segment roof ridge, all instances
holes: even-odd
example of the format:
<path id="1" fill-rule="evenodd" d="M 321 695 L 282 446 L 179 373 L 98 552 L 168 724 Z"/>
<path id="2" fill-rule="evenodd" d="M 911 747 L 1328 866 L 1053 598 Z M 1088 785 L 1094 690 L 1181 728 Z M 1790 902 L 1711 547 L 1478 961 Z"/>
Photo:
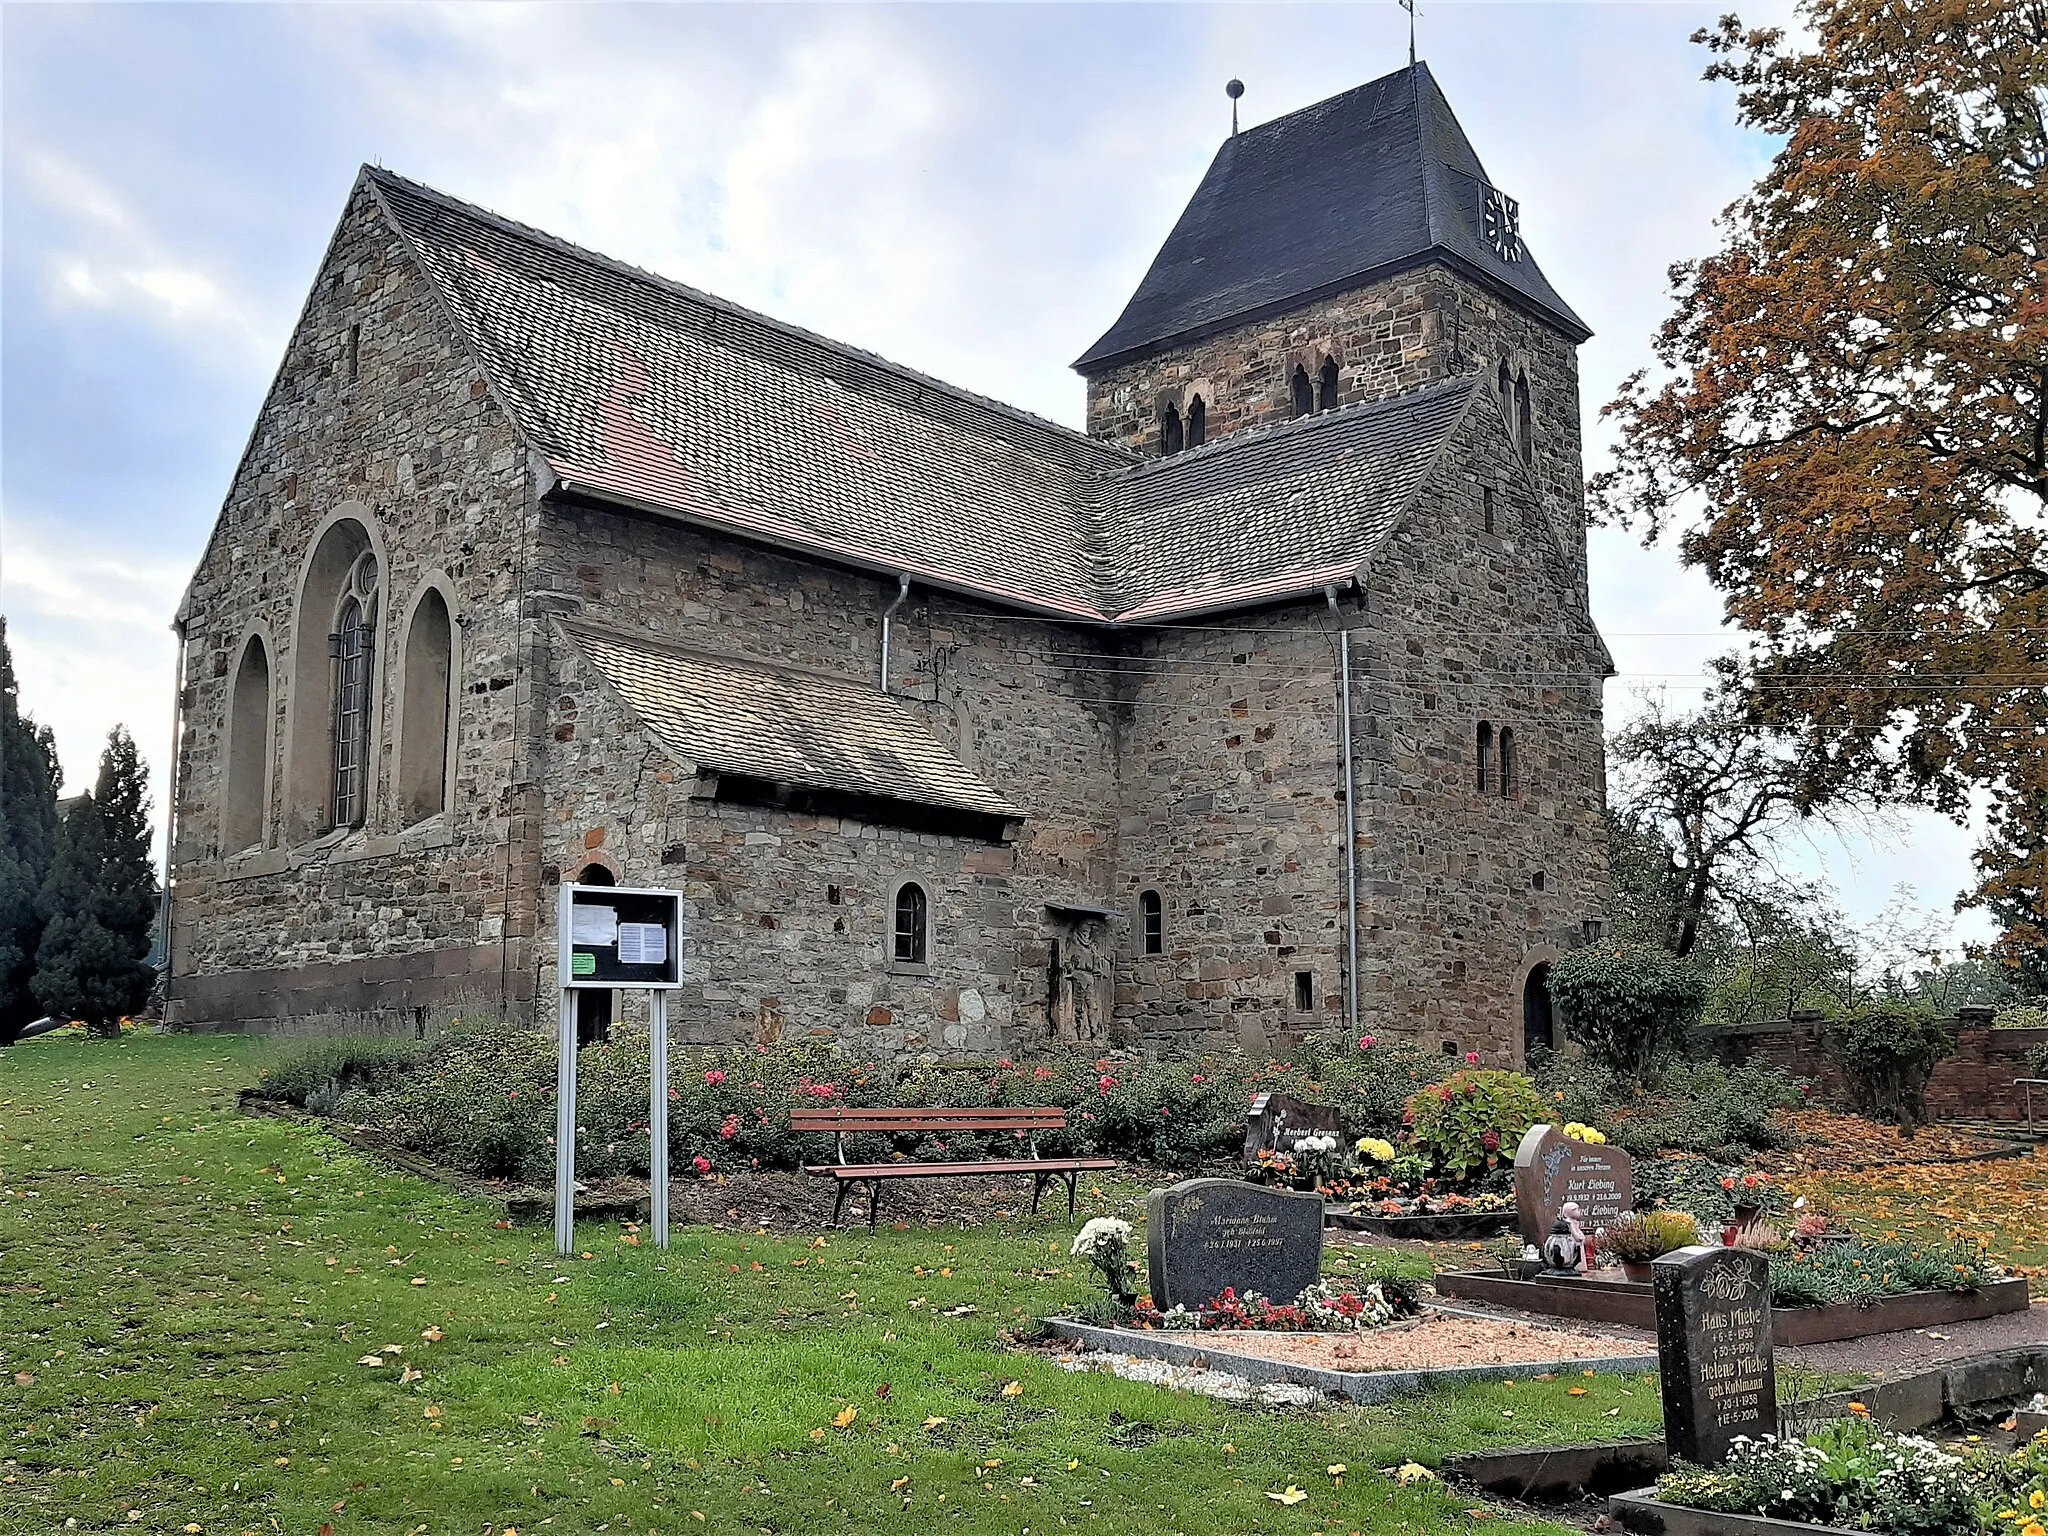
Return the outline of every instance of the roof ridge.
<path id="1" fill-rule="evenodd" d="M 1419 406 L 1440 395 L 1478 386 L 1480 374 L 1462 374 L 1395 394 L 1357 401 L 1280 422 L 1250 427 L 1168 457 L 1146 459 L 1111 478 L 1120 481 L 1134 480 L 1175 466 L 1217 458 L 1292 435 L 1297 435 L 1378 413 Z"/>
<path id="2" fill-rule="evenodd" d="M 383 167 L 364 164 L 361 172 L 379 185 L 395 187 L 425 201 L 455 210 L 507 233 L 733 317 L 759 325 L 830 354 L 868 366 L 1051 436 L 1065 446 L 1090 450 L 1108 458 L 1135 458 L 1128 450 L 1019 407 L 948 382 L 910 366 L 756 310 L 665 275 L 609 255 L 444 192 Z"/>

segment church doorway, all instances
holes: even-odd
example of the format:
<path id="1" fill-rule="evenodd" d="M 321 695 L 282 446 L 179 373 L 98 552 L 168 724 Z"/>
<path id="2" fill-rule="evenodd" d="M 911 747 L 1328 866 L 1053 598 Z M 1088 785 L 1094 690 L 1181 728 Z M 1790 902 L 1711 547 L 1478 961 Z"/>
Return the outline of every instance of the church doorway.
<path id="1" fill-rule="evenodd" d="M 1555 1049 L 1554 1008 L 1549 986 L 1550 966 L 1545 962 L 1532 967 L 1525 981 L 1523 1000 L 1523 1043 L 1525 1060 L 1531 1051 L 1538 1048 L 1548 1050 Z"/>

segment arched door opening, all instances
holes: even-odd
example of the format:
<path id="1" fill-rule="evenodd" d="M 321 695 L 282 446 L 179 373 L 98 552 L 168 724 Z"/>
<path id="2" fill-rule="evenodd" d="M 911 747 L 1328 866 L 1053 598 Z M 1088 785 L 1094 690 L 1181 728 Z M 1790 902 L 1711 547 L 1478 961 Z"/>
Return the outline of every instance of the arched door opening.
<path id="1" fill-rule="evenodd" d="M 1549 987 L 1550 965 L 1546 962 L 1533 967 L 1526 978 L 1523 999 L 1523 1042 L 1525 1061 L 1529 1052 L 1536 1049 L 1555 1050 L 1554 1006 Z"/>

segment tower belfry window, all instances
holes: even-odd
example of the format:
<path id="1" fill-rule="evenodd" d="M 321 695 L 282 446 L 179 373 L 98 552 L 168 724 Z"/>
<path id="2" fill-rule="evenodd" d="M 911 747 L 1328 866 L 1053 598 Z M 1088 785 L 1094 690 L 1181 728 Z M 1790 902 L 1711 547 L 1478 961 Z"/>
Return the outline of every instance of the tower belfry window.
<path id="1" fill-rule="evenodd" d="M 1206 408 L 1202 396 L 1198 394 L 1191 399 L 1186 420 L 1186 441 L 1189 449 L 1204 445 L 1206 433 Z"/>
<path id="2" fill-rule="evenodd" d="M 1181 451 L 1183 446 L 1183 430 L 1181 418 L 1177 409 L 1171 402 L 1164 407 L 1161 420 L 1161 456 L 1170 456 Z"/>
<path id="3" fill-rule="evenodd" d="M 1313 387 L 1305 367 L 1298 364 L 1292 375 L 1292 405 L 1293 415 L 1298 418 L 1311 414 L 1314 409 Z"/>
<path id="4" fill-rule="evenodd" d="M 1525 465 L 1531 463 L 1533 456 L 1533 432 L 1531 398 L 1526 375 L 1517 375 L 1514 387 L 1514 433 L 1520 456 Z"/>
<path id="5" fill-rule="evenodd" d="M 1338 402 L 1339 378 L 1338 366 L 1332 357 L 1326 357 L 1320 371 L 1318 410 L 1327 411 L 1335 408 Z"/>
<path id="6" fill-rule="evenodd" d="M 1494 774 L 1495 752 L 1494 727 L 1488 722 L 1482 721 L 1477 725 L 1476 740 L 1475 783 L 1476 790 L 1483 794 L 1491 790 Z"/>

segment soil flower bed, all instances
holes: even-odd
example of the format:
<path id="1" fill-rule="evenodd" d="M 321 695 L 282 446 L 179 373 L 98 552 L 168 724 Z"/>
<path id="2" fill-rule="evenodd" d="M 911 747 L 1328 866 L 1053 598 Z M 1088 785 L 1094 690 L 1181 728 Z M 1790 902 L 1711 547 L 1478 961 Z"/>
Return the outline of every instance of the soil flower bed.
<path id="1" fill-rule="evenodd" d="M 1569 1360 L 1623 1357 L 1642 1354 L 1643 1343 L 1585 1331 L 1430 1311 L 1419 1319 L 1363 1333 L 1234 1331 L 1222 1347 L 1232 1353 L 1350 1372 L 1417 1370 L 1472 1366 L 1546 1365 Z"/>

